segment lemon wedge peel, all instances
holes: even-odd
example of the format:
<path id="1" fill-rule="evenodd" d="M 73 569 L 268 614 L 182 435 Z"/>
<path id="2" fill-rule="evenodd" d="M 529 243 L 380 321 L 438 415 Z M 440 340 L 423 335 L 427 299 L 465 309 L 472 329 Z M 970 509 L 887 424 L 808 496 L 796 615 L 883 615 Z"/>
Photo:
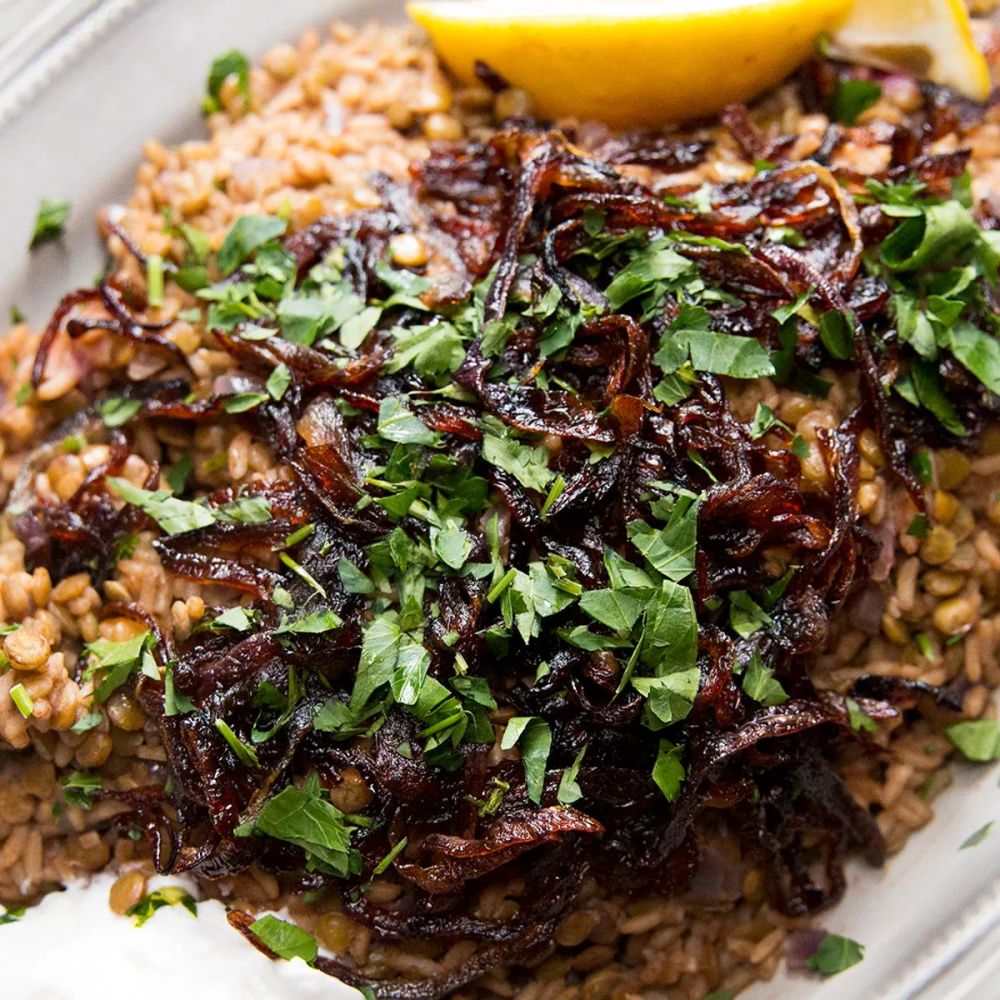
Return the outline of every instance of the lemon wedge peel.
<path id="1" fill-rule="evenodd" d="M 838 26 L 851 8 L 852 0 L 716 0 L 710 3 L 681 0 L 671 2 L 580 0 L 574 3 L 518 3 L 507 0 L 412 0 L 407 11 L 431 36 L 440 55 L 462 82 L 474 80 L 474 63 L 479 58 L 513 84 L 533 95 L 537 112 L 543 116 L 601 120 L 617 126 L 656 125 L 713 114 L 730 102 L 749 100 L 781 81 L 811 53 L 815 37 Z"/>
<path id="2" fill-rule="evenodd" d="M 968 12 L 963 0 L 857 0 L 848 17 L 832 36 L 827 51 L 835 57 L 884 69 L 902 69 L 947 86 L 974 100 L 983 101 L 988 98 L 992 87 L 988 64 L 974 42 Z"/>

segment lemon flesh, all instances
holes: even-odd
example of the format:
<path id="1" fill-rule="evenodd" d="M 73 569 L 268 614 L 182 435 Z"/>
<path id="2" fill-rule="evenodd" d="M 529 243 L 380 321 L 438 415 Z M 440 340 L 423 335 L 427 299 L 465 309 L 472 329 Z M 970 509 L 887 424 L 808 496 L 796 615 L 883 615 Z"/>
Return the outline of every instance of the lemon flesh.
<path id="1" fill-rule="evenodd" d="M 857 0 L 849 16 L 832 38 L 831 55 L 884 68 L 901 68 L 950 87 L 975 100 L 986 100 L 992 87 L 987 62 L 974 44 L 967 10 L 963 0 Z"/>
<path id="2" fill-rule="evenodd" d="M 482 60 L 512 84 L 531 93 L 540 116 L 603 120 L 615 126 L 652 126 L 714 114 L 730 102 L 749 100 L 780 81 L 810 54 L 816 35 L 836 27 L 852 7 L 852 0 L 569 0 L 522 2 L 515 0 L 415 0 L 407 5 L 410 16 L 430 34 L 440 55 L 461 81 L 473 81 L 475 60 Z"/>

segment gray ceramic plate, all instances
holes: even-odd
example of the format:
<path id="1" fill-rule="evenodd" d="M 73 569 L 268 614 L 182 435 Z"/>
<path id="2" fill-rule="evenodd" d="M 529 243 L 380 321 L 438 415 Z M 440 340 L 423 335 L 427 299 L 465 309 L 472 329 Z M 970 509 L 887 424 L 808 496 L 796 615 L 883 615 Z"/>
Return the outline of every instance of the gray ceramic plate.
<path id="1" fill-rule="evenodd" d="M 41 324 L 63 291 L 92 279 L 102 260 L 92 221 L 99 206 L 128 194 L 142 141 L 151 134 L 170 142 L 201 132 L 197 107 L 212 57 L 233 46 L 258 55 L 272 42 L 293 37 L 306 25 L 333 20 L 401 19 L 402 3 L 384 0 L 56 0 L 40 10 L 20 34 L 0 46 L 0 310 L 16 302 L 34 323 Z M 1000 936 L 1000 831 L 970 851 L 958 849 L 967 836 L 1000 815 L 1000 792 L 996 770 L 965 768 L 939 802 L 937 818 L 882 872 L 854 868 L 847 901 L 824 918 L 824 925 L 866 944 L 865 962 L 826 983 L 790 978 L 757 987 L 746 996 L 755 1000 L 903 1000 L 909 998 L 964 1000 L 1000 997 Z M 24 251 L 40 197 L 70 198 L 74 208 L 64 246 L 50 245 L 31 257 Z M 5 963 L 3 994 L 17 995 L 10 964 Z M 154 921 L 142 933 L 156 933 Z"/>

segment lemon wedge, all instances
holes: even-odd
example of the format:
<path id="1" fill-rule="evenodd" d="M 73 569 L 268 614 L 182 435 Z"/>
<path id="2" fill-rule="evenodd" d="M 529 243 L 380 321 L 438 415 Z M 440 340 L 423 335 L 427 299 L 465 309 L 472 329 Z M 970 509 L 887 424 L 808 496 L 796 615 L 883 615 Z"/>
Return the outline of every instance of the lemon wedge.
<path id="1" fill-rule="evenodd" d="M 460 79 L 471 82 L 475 60 L 480 59 L 514 85 L 529 91 L 541 116 L 604 120 L 614 125 L 656 125 L 715 113 L 732 101 L 749 100 L 779 81 L 810 54 L 816 35 L 836 27 L 853 5 L 850 0 L 543 0 L 411 0 L 408 14 L 429 33 L 440 55 Z"/>
<path id="2" fill-rule="evenodd" d="M 988 64 L 974 44 L 967 10 L 963 0 L 857 0 L 848 18 L 833 36 L 830 52 L 835 56 L 883 68 L 901 68 L 950 87 L 975 100 L 984 100 L 989 96 L 991 85 Z"/>

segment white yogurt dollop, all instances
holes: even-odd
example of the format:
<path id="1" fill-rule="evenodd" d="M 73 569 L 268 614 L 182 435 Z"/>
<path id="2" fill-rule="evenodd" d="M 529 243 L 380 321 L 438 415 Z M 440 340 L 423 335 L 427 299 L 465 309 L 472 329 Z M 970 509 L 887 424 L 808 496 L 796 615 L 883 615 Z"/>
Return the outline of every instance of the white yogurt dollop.
<path id="1" fill-rule="evenodd" d="M 16 922 L 0 927 L 0 996 L 14 1000 L 79 1000 L 90 997 L 109 1000 L 353 1000 L 361 996 L 356 991 L 312 969 L 299 959 L 288 962 L 268 960 L 227 923 L 223 905 L 214 900 L 199 902 L 197 918 L 179 905 L 162 907 L 140 928 L 130 918 L 118 917 L 108 907 L 108 892 L 114 878 L 102 874 L 87 884 L 80 883 L 50 895 Z M 150 889 L 179 884 L 175 879 L 153 879 Z"/>

